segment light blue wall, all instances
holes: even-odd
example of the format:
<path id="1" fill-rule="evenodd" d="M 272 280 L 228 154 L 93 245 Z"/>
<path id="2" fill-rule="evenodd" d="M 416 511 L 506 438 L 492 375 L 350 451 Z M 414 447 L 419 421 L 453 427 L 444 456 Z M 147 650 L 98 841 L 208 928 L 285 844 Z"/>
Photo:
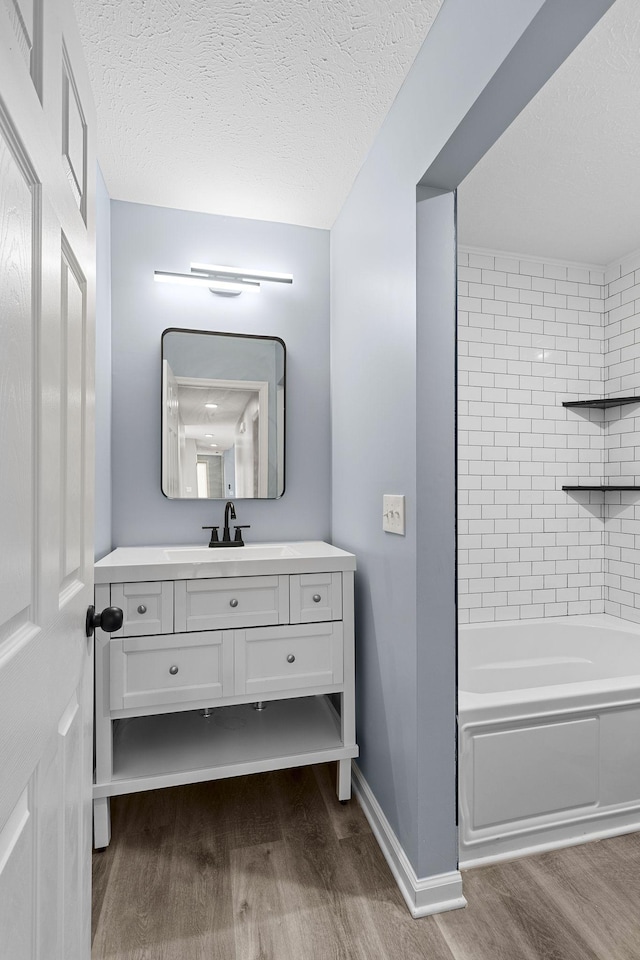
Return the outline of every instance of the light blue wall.
<path id="1" fill-rule="evenodd" d="M 207 542 L 201 527 L 221 520 L 223 504 L 218 501 L 169 501 L 160 490 L 160 347 L 162 330 L 173 327 L 282 337 L 287 347 L 286 490 L 282 499 L 266 501 L 246 500 L 237 505 L 238 521 L 252 525 L 246 540 L 257 542 L 285 539 L 328 539 L 330 524 L 329 291 L 329 231 L 261 221 L 224 217 L 115 201 L 111 204 L 113 397 L 112 484 L 113 512 L 113 546 L 141 544 Z M 207 289 L 154 283 L 153 270 L 188 272 L 191 261 L 227 264 L 294 274 L 293 285 L 263 283 L 260 294 L 228 298 L 213 296 Z"/>
<path id="2" fill-rule="evenodd" d="M 416 187 L 437 157 L 443 182 L 427 178 L 429 186 L 456 187 L 460 179 L 447 182 L 448 164 L 461 159 L 456 173 L 461 177 L 490 145 L 481 118 L 491 116 L 492 138 L 496 138 L 610 4 L 611 0 L 586 0 L 577 7 L 562 0 L 446 0 L 377 137 L 331 233 L 332 538 L 358 555 L 356 611 L 359 764 L 419 877 L 447 872 L 456 868 L 455 749 L 455 614 L 453 581 L 442 603 L 429 602 L 429 571 L 446 572 L 452 581 L 455 517 L 453 490 L 440 491 L 435 499 L 417 483 L 446 459 L 451 484 L 455 468 L 452 438 L 454 327 L 445 297 L 446 348 L 421 325 L 435 321 L 427 294 L 421 300 L 428 314 L 418 313 L 416 295 Z M 406 495 L 406 537 L 382 532 L 382 494 Z M 450 196 L 437 206 L 436 227 L 449 252 L 447 277 L 453 283 L 453 216 Z M 425 376 L 432 378 L 430 392 L 417 389 Z M 457 131 L 463 131 L 454 151 L 446 151 Z M 438 430 L 438 417 L 447 415 L 446 429 Z M 438 236 L 427 238 L 432 251 L 438 248 Z"/>
<path id="3" fill-rule="evenodd" d="M 421 199 L 417 204 L 416 237 L 416 262 L 417 328 L 416 332 L 417 490 L 416 506 L 417 578 L 417 728 L 419 732 L 417 747 L 418 804 L 423 826 L 418 833 L 418 862 L 432 873 L 446 872 L 457 859 L 456 831 L 453 827 L 456 804 L 456 756 L 452 736 L 425 735 L 425 731 L 456 731 L 456 645 L 457 621 L 456 598 L 456 352 L 457 348 L 455 194 L 450 192 Z M 449 811 L 449 829 L 433 832 L 424 828 L 436 811 Z M 442 772 L 437 778 L 432 777 L 434 768 Z"/>
<path id="4" fill-rule="evenodd" d="M 96 356 L 95 379 L 95 435 L 96 443 L 95 466 L 95 558 L 99 559 L 111 551 L 111 361 L 111 239 L 110 200 L 102 174 L 98 166 L 96 189 Z"/>

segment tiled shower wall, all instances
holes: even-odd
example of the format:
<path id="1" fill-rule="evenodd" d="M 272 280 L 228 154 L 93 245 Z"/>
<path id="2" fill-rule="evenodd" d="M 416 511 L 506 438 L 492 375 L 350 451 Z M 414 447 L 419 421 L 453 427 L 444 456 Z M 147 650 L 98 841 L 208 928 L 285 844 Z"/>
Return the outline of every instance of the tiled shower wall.
<path id="1" fill-rule="evenodd" d="M 562 400 L 640 394 L 640 253 L 628 257 L 604 270 L 461 249 L 459 256 L 459 622 L 605 612 L 640 623 L 640 493 L 566 493 L 560 489 L 563 483 L 590 482 L 640 483 L 640 404 L 580 412 L 562 407 Z"/>
<path id="2" fill-rule="evenodd" d="M 603 494 L 572 494 L 561 491 L 562 483 L 600 481 L 604 473 L 605 436 L 602 410 L 580 414 L 562 407 L 562 401 L 604 395 L 604 271 L 463 250 L 459 254 L 459 422 L 459 622 L 603 612 L 605 604 Z"/>
<path id="3" fill-rule="evenodd" d="M 606 269 L 604 362 L 605 394 L 612 396 L 632 396 L 640 393 L 640 254 L 636 254 Z M 640 623 L 640 492 L 608 493 L 605 500 L 605 612 Z M 608 481 L 629 484 L 640 484 L 640 405 L 632 404 L 607 410 L 605 475 Z"/>

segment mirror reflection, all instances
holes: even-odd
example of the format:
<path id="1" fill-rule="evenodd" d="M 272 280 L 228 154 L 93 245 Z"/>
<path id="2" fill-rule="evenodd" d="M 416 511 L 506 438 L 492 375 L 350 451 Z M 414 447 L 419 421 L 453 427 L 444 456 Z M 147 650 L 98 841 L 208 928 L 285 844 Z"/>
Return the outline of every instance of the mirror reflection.
<path id="1" fill-rule="evenodd" d="M 285 348 L 280 338 L 205 332 L 172 328 L 162 334 L 162 492 L 169 498 L 181 499 L 278 498 L 284 490 Z"/>

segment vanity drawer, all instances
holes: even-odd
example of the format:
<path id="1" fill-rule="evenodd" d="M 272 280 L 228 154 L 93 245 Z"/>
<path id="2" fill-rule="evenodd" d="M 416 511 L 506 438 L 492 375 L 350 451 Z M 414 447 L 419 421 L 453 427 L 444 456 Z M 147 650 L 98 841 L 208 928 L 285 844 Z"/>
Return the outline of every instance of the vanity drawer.
<path id="1" fill-rule="evenodd" d="M 110 640 L 110 709 L 121 710 L 140 707 L 157 707 L 203 700 L 209 703 L 226 696 L 233 696 L 233 639 L 231 634 L 207 632 L 187 636 L 137 637 Z"/>
<path id="2" fill-rule="evenodd" d="M 119 583 L 111 585 L 111 604 L 122 609 L 124 617 L 122 629 L 112 634 L 113 637 L 124 637 L 172 633 L 174 629 L 173 618 L 173 581 L 156 582 Z"/>
<path id="3" fill-rule="evenodd" d="M 235 631 L 235 694 L 240 696 L 314 687 L 332 686 L 343 682 L 343 623 L 324 623 L 307 625 Z"/>
<path id="4" fill-rule="evenodd" d="M 342 619 L 342 573 L 328 573 L 326 574 L 294 575 L 290 576 L 290 617 L 291 623 L 300 623 L 338 620 Z"/>
<path id="5" fill-rule="evenodd" d="M 285 576 L 261 576 L 183 581 L 175 581 L 175 617 L 176 631 L 206 630 L 281 624 L 289 622 L 289 578 Z"/>

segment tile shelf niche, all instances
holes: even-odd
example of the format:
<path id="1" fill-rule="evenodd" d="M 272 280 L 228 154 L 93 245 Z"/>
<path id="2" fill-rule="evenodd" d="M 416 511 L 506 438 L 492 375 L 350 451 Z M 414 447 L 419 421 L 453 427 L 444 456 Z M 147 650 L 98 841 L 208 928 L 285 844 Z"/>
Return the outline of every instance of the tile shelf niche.
<path id="1" fill-rule="evenodd" d="M 563 401 L 563 406 L 569 408 L 590 408 L 605 409 L 610 407 L 636 403 L 640 403 L 640 396 L 631 396 L 627 397 L 596 398 L 582 401 Z M 579 491 L 599 491 L 603 492 L 614 491 L 640 491 L 640 486 L 636 485 L 604 484 L 599 485 L 579 484 L 574 485 L 563 485 L 562 490 L 566 492 Z"/>

